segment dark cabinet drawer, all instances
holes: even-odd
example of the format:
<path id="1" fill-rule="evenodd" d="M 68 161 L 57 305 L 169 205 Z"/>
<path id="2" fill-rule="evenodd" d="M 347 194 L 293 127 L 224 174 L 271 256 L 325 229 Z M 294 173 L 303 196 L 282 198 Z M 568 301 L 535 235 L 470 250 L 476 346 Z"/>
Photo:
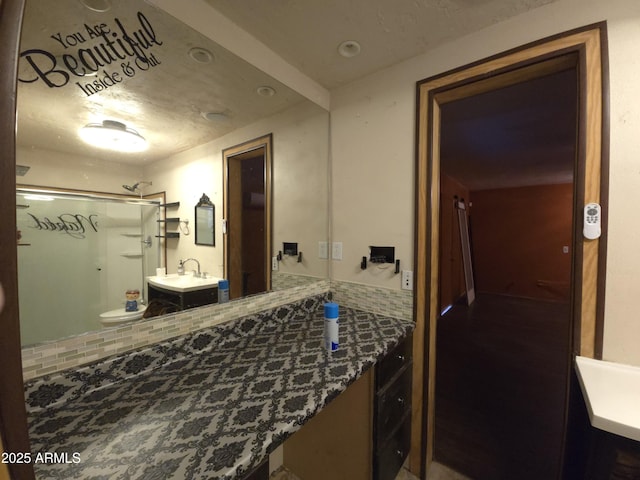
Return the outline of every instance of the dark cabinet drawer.
<path id="1" fill-rule="evenodd" d="M 406 458 L 410 447 L 411 427 L 411 399 L 413 370 L 412 365 L 412 352 L 413 346 L 412 335 L 409 335 L 376 365 L 376 380 L 374 412 L 374 461 L 373 476 L 374 480 L 394 480 Z"/>
<path id="2" fill-rule="evenodd" d="M 245 476 L 243 480 L 269 480 L 269 463 L 266 459 L 262 464 L 249 474 Z"/>
<path id="3" fill-rule="evenodd" d="M 376 394 L 377 409 L 375 433 L 376 437 L 376 443 L 380 448 L 387 442 L 393 430 L 397 428 L 400 422 L 403 418 L 410 410 L 411 402 L 412 364 L 410 363 L 404 365 L 404 370 L 398 378 L 390 385 Z"/>
<path id="4" fill-rule="evenodd" d="M 217 303 L 218 299 L 218 290 L 216 286 L 215 288 L 205 289 L 188 292 L 184 292 L 183 303 L 183 308 L 187 309 L 215 303 Z"/>
<path id="5" fill-rule="evenodd" d="M 148 301 L 161 300 L 173 306 L 178 310 L 180 310 L 197 307 L 210 304 L 217 303 L 218 299 L 218 291 L 217 287 L 206 289 L 180 293 L 155 287 L 155 286 L 148 284 Z"/>
<path id="6" fill-rule="evenodd" d="M 394 480 L 407 457 L 410 447 L 411 421 L 411 416 L 408 414 L 402 423 L 382 449 L 375 452 L 374 461 L 374 479 L 379 480 Z"/>
<path id="7" fill-rule="evenodd" d="M 376 370 L 376 380 L 377 388 L 379 389 L 383 388 L 404 365 L 412 360 L 412 350 L 413 344 L 412 337 L 411 335 L 406 338 L 378 363 Z"/>

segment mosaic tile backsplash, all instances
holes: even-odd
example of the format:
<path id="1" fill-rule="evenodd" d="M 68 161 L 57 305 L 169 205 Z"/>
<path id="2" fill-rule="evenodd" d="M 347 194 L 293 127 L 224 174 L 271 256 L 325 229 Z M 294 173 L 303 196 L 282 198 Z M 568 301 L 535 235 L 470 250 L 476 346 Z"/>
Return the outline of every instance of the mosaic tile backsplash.
<path id="1" fill-rule="evenodd" d="M 322 280 L 314 283 L 281 291 L 276 291 L 235 300 L 226 304 L 219 304 L 192 309 L 174 314 L 106 329 L 22 349 L 23 377 L 25 381 L 44 375 L 90 363 L 109 356 L 150 345 L 202 329 L 230 321 L 239 317 L 256 313 L 300 300 L 308 297 L 329 292 L 329 280 Z"/>
<path id="2" fill-rule="evenodd" d="M 22 348 L 23 377 L 25 381 L 38 377 L 87 364 L 117 354 L 151 345 L 205 328 L 228 322 L 243 316 L 257 313 L 313 296 L 325 294 L 331 290 L 333 296 L 333 300 L 344 306 L 364 311 L 407 320 L 412 320 L 413 297 L 411 291 L 402 291 L 370 286 L 351 282 L 321 280 L 303 285 L 237 300 L 226 304 L 209 306 L 193 309 L 156 319 L 151 319 L 93 332 L 32 347 Z"/>
<path id="3" fill-rule="evenodd" d="M 385 288 L 350 282 L 332 280 L 330 286 L 334 301 L 346 307 L 354 308 L 360 310 L 401 319 L 409 320 L 413 320 L 413 295 L 412 291 L 402 290 L 394 290 Z"/>

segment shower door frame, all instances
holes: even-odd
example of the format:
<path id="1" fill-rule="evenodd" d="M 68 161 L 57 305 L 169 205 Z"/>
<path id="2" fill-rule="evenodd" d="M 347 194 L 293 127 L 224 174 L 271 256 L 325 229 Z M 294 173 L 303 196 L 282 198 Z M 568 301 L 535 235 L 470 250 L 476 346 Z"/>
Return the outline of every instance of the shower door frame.
<path id="1" fill-rule="evenodd" d="M 160 207 L 166 203 L 166 196 L 165 192 L 160 192 L 138 197 L 130 195 L 104 192 L 72 189 L 22 184 L 17 184 L 15 189 L 16 193 L 23 193 L 47 196 L 45 195 L 57 196 L 62 199 L 65 198 L 82 201 L 99 201 L 117 203 L 124 203 L 141 206 L 153 206 L 158 207 L 159 213 L 156 232 L 153 236 L 158 241 L 156 257 L 158 262 L 158 266 L 166 266 L 167 245 L 161 227 L 163 224 L 160 220 L 164 220 L 164 209 Z M 145 259 L 143 254 L 141 260 L 141 276 L 140 280 L 141 284 L 142 299 L 146 302 L 144 275 L 145 277 Z M 153 275 L 156 271 L 150 271 L 146 275 Z M 142 218 L 140 228 L 143 229 Z M 140 239 L 144 240 L 141 235 Z"/>

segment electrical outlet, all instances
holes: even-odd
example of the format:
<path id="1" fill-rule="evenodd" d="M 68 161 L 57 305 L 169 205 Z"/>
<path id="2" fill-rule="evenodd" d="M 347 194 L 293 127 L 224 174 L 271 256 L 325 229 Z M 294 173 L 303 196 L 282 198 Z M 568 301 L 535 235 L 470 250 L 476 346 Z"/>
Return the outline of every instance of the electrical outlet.
<path id="1" fill-rule="evenodd" d="M 318 241 L 318 258 L 323 259 L 328 259 L 328 242 L 324 241 L 320 241 L 319 243 Z"/>
<path id="2" fill-rule="evenodd" d="M 401 282 L 402 280 L 401 288 L 404 290 L 413 290 L 413 272 L 408 270 L 403 270 L 401 276 Z"/>
<path id="3" fill-rule="evenodd" d="M 277 271 L 278 269 L 278 260 L 277 256 L 273 256 L 272 259 L 272 269 L 273 271 Z"/>
<path id="4" fill-rule="evenodd" d="M 332 245 L 332 259 L 335 260 L 342 260 L 343 258 L 343 246 L 342 242 L 333 242 Z"/>

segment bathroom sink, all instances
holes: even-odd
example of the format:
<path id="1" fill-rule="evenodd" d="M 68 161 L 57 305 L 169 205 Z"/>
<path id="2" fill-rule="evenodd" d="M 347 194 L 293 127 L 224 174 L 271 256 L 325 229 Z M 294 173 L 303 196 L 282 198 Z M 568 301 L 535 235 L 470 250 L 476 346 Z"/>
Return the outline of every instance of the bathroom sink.
<path id="1" fill-rule="evenodd" d="M 176 274 L 169 274 L 165 276 L 152 276 L 146 277 L 148 283 L 156 287 L 177 292 L 186 292 L 217 287 L 218 283 L 221 279 L 217 277 L 198 278 L 191 274 L 180 275 Z"/>
<path id="2" fill-rule="evenodd" d="M 577 356 L 576 361 L 578 376 L 587 406 L 591 423 L 595 427 L 633 440 L 640 441 L 640 379 L 640 367 L 625 365 L 612 362 L 596 360 L 590 358 Z"/>

